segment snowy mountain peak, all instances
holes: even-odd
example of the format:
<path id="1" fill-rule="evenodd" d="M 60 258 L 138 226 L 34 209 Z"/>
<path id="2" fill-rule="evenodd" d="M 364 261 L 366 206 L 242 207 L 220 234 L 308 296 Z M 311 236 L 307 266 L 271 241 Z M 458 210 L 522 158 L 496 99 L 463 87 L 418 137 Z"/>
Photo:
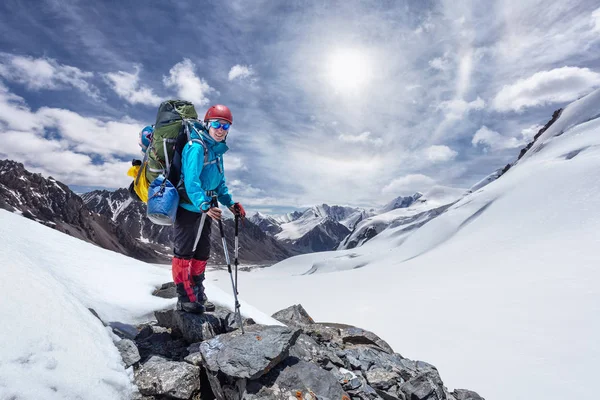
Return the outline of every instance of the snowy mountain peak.
<path id="1" fill-rule="evenodd" d="M 416 192 L 416 193 L 410 196 L 400 196 L 394 199 L 379 210 L 379 213 L 383 213 L 394 210 L 394 209 L 411 207 L 410 206 L 424 195 L 420 192 Z"/>
<path id="2" fill-rule="evenodd" d="M 282 224 L 291 222 L 296 220 L 301 217 L 304 213 L 297 211 L 293 211 L 295 212 L 285 214 L 281 216 L 275 217 L 273 218 L 280 224 Z"/>

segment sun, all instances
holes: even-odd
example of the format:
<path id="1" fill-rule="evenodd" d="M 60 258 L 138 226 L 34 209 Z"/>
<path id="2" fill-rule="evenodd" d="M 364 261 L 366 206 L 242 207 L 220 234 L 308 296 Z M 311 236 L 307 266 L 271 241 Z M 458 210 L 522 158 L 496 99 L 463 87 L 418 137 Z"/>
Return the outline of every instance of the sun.
<path id="1" fill-rule="evenodd" d="M 356 49 L 339 49 L 331 53 L 327 61 L 327 78 L 329 82 L 338 92 L 347 93 L 354 93 L 358 92 L 365 87 L 369 80 L 371 75 L 371 66 L 369 62 L 369 57 L 364 53 Z"/>

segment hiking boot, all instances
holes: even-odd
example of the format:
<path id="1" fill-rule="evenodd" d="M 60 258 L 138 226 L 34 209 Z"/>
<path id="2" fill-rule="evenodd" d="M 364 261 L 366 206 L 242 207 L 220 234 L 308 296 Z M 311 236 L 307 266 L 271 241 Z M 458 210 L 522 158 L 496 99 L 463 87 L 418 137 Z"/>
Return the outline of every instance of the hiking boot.
<path id="1" fill-rule="evenodd" d="M 198 303 L 202 304 L 207 311 L 211 312 L 215 310 L 215 305 L 208 301 L 203 284 L 205 277 L 205 272 L 207 261 L 203 260 L 192 259 L 190 263 L 190 269 L 191 281 L 193 285 L 193 291 Z"/>
<path id="2" fill-rule="evenodd" d="M 200 303 L 196 302 L 183 302 L 178 300 L 176 308 L 179 312 L 180 311 L 197 314 L 203 314 L 206 310 L 204 306 Z"/>
<path id="3" fill-rule="evenodd" d="M 215 305 L 207 299 L 202 303 L 201 303 L 207 312 L 214 312 L 215 310 Z"/>

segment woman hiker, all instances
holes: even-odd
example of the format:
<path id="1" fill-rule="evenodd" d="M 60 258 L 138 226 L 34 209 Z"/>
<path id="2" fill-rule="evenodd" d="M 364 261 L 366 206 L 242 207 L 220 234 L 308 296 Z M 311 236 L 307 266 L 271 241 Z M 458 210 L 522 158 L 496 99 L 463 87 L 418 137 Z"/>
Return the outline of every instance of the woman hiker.
<path id="1" fill-rule="evenodd" d="M 181 179 L 178 187 L 180 201 L 174 226 L 174 256 L 172 262 L 172 273 L 178 296 L 177 310 L 193 313 L 201 313 L 214 310 L 214 305 L 207 301 L 203 284 L 207 262 L 210 252 L 211 219 L 220 220 L 222 211 L 211 203 L 212 195 L 217 196 L 218 202 L 229 208 L 234 215 L 245 218 L 245 211 L 241 204 L 233 201 L 225 182 L 223 163 L 223 155 L 228 149 L 225 141 L 233 121 L 230 109 L 223 105 L 213 105 L 205 114 L 204 122 L 208 130 L 208 134 L 200 129 L 200 136 L 193 129 L 191 135 L 192 140 L 185 144 L 181 157 Z M 194 247 L 203 213 L 210 218 L 206 218 L 195 251 Z"/>

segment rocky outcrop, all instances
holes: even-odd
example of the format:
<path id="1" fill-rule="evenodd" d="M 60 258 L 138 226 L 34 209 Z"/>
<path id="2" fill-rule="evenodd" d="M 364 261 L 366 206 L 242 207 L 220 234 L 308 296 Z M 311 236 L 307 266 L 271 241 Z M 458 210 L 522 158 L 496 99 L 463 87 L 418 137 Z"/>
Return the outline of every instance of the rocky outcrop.
<path id="1" fill-rule="evenodd" d="M 284 326 L 269 326 L 254 324 L 252 320 L 244 319 L 245 333 L 240 331 L 230 310 L 219 308 L 213 313 L 194 315 L 172 310 L 155 312 L 157 323 L 141 326 L 134 341 L 120 340 L 117 345 L 121 351 L 125 365 L 133 367 L 135 383 L 139 389 L 138 399 L 277 399 L 286 400 L 290 399 L 437 400 L 483 400 L 477 393 L 463 389 L 448 392 L 435 366 L 428 363 L 404 358 L 374 333 L 360 328 L 342 324 L 315 322 L 301 305 L 295 305 L 273 314 Z M 137 358 L 131 346 L 134 342 L 140 352 Z"/>

